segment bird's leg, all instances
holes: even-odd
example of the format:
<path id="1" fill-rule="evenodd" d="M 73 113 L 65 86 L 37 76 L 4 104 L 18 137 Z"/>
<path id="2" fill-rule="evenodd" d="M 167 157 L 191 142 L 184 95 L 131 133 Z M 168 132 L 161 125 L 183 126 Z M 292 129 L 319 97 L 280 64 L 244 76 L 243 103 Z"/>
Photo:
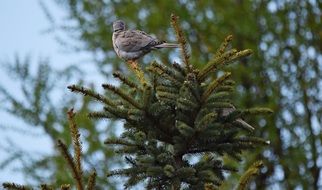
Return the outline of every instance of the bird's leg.
<path id="1" fill-rule="evenodd" d="M 147 83 L 144 77 L 144 73 L 143 72 L 139 66 L 136 60 L 128 60 L 127 62 L 130 68 L 134 73 L 139 80 L 143 87 L 144 86 L 147 84 Z"/>

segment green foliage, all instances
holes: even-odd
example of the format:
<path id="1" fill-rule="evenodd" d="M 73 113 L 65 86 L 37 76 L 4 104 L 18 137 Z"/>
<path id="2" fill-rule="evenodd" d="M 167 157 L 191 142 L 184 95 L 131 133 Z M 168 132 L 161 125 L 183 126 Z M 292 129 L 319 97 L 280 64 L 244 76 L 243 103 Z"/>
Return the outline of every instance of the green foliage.
<path id="1" fill-rule="evenodd" d="M 99 175 L 96 180 L 98 188 L 108 187 L 112 189 L 115 188 L 115 182 L 111 179 L 108 183 L 103 175 L 108 167 L 105 163 L 107 158 L 111 157 L 114 154 L 112 150 L 103 150 L 104 145 L 97 140 L 102 133 L 113 135 L 113 122 L 107 124 L 109 128 L 97 129 L 97 123 L 85 117 L 89 111 L 89 107 L 94 105 L 86 98 L 77 100 L 75 97 L 70 97 L 64 93 L 60 93 L 60 88 L 66 89 L 66 84 L 69 79 L 80 74 L 79 70 L 73 67 L 67 68 L 62 71 L 58 71 L 51 68 L 47 60 L 40 60 L 37 67 L 30 63 L 30 58 L 23 59 L 16 57 L 15 61 L 3 65 L 3 68 L 10 74 L 11 80 L 18 83 L 22 92 L 22 96 L 14 95 L 0 85 L 1 109 L 5 110 L 16 119 L 22 119 L 22 126 L 15 124 L 11 127 L 4 123 L 0 126 L 1 130 L 12 131 L 26 135 L 30 135 L 37 139 L 39 137 L 32 132 L 37 129 L 43 133 L 39 134 L 48 136 L 53 146 L 58 138 L 62 139 L 69 146 L 73 143 L 68 129 L 68 125 L 65 114 L 68 108 L 72 107 L 78 104 L 79 114 L 76 118 L 80 124 L 79 127 L 87 135 L 83 137 L 84 144 L 90 146 L 84 152 L 83 160 L 85 168 L 95 165 L 101 165 L 96 171 Z M 47 154 L 39 154 L 40 150 L 33 152 L 26 152 L 23 147 L 18 147 L 16 141 L 20 139 L 16 139 L 6 145 L 4 140 L 1 144 L 3 150 L 7 152 L 7 157 L 1 158 L 0 163 L 1 169 L 7 169 L 18 161 L 22 162 L 22 166 L 16 168 L 22 173 L 26 180 L 34 182 L 28 185 L 39 184 L 45 182 L 55 184 L 69 184 L 72 180 L 72 176 L 65 172 L 66 164 L 64 160 L 57 152 L 53 151 Z M 119 162 L 111 158 L 110 161 L 118 164 Z M 35 146 L 30 143 L 25 146 Z"/>
<path id="2" fill-rule="evenodd" d="M 82 153 L 82 149 L 79 131 L 74 119 L 75 118 L 75 114 L 72 109 L 67 112 L 68 117 L 69 125 L 70 132 L 73 143 L 74 155 L 71 155 L 66 144 L 59 140 L 57 141 L 57 145 L 68 166 L 69 166 L 72 174 L 75 185 L 77 190 L 85 190 L 83 175 L 84 172 L 81 163 Z M 3 183 L 3 188 L 10 190 L 31 190 L 33 189 L 26 186 L 20 185 L 13 183 Z M 96 172 L 92 171 L 88 178 L 88 182 L 86 186 L 86 190 L 92 190 L 96 189 Z M 54 186 L 46 184 L 41 184 L 40 187 L 41 190 L 53 190 Z M 60 190 L 69 190 L 71 186 L 70 184 L 62 184 Z"/>
<path id="3" fill-rule="evenodd" d="M 26 186 L 19 185 L 14 183 L 5 183 L 4 182 L 3 187 L 9 190 L 30 190 L 32 189 Z"/>
<path id="4" fill-rule="evenodd" d="M 59 30 L 54 36 L 64 45 L 72 39 L 73 41 L 67 49 L 83 50 L 92 53 L 98 69 L 106 76 L 111 75 L 110 65 L 115 70 L 124 70 L 112 49 L 111 36 L 111 23 L 118 18 L 125 19 L 131 28 L 138 28 L 156 34 L 159 38 L 173 41 L 173 36 L 171 30 L 165 30 L 169 24 L 168 18 L 172 12 L 178 13 L 181 18 L 188 21 L 183 23 L 184 30 L 189 42 L 189 49 L 191 53 L 190 62 L 198 69 L 218 55 L 215 49 L 227 34 L 232 34 L 237 40 L 232 44 L 239 49 L 250 48 L 256 52 L 251 59 L 240 59 L 242 64 L 226 67 L 227 72 L 232 73 L 231 78 L 238 82 L 236 95 L 224 92 L 208 97 L 219 100 L 223 97 L 219 107 L 223 105 L 227 107 L 231 98 L 237 107 L 246 107 L 261 106 L 273 108 L 274 112 L 271 117 L 263 118 L 247 118 L 249 122 L 258 127 L 254 134 L 270 139 L 272 143 L 262 155 L 257 155 L 263 151 L 259 149 L 248 153 L 245 165 L 251 165 L 255 160 L 262 159 L 265 163 L 265 168 L 250 189 L 269 188 L 294 189 L 298 188 L 307 189 L 319 189 L 321 182 L 321 166 L 317 163 L 320 157 L 321 141 L 320 128 L 322 115 L 321 92 L 321 39 L 321 16 L 322 5 L 321 1 L 310 1 L 282 0 L 252 1 L 248 0 L 240 1 L 233 0 L 211 1 L 190 1 L 180 0 L 175 3 L 171 0 L 153 1 L 132 1 L 124 0 L 120 1 L 86 0 L 54 0 L 68 15 L 63 19 L 55 20 L 55 15 L 47 14 L 50 22 L 50 31 Z M 35 168 L 40 168 L 52 158 L 47 157 L 42 160 L 33 159 L 33 164 L 27 164 L 26 171 L 28 177 L 38 181 L 42 173 L 34 174 Z M 84 127 L 91 135 L 84 141 L 90 144 L 91 153 L 94 153 L 99 144 L 95 137 L 98 133 L 94 127 Z M 172 63 L 171 58 L 172 54 L 154 52 L 153 57 L 149 56 L 142 60 L 143 64 L 148 63 L 155 58 L 161 60 L 163 64 Z M 24 161 L 29 158 L 25 152 L 15 150 L 6 160 L 16 160 L 22 156 Z M 36 120 L 17 111 L 12 114 L 26 121 Z M 165 98 L 167 93 L 176 89 L 160 87 L 159 96 Z M 111 117 L 110 113 L 105 111 L 90 114 L 94 117 Z M 179 131 L 189 134 L 190 129 L 180 123 Z M 80 116 L 79 124 L 85 123 L 89 126 L 90 121 Z M 62 38 L 60 29 L 64 30 L 68 36 L 66 41 Z M 51 116 L 51 121 L 66 121 L 63 117 L 56 118 Z M 172 64 L 178 72 L 185 73 L 177 64 Z M 83 107 L 83 114 L 87 113 L 88 98 Z M 63 172 L 56 177 L 68 178 Z M 231 175 L 229 181 L 234 181 L 237 175 Z M 157 104 L 152 110 L 161 112 Z M 61 171 L 66 164 L 62 164 L 56 171 Z M 232 185 L 226 184 L 225 189 L 233 189 Z M 235 123 L 246 130 L 251 128 Z M 64 115 L 61 110 L 57 108 L 58 115 Z M 39 107 L 45 107 L 49 104 L 45 102 Z M 68 105 L 64 102 L 54 106 Z M 219 87 L 228 90 L 229 86 Z M 1 166 L 7 165 L 4 160 Z M 105 164 L 97 164 L 103 168 Z M 134 88 L 128 93 L 134 93 Z M 13 151 L 11 147 L 5 150 Z M 113 110 L 107 105 L 106 109 Z M 64 132 L 67 139 L 69 134 Z M 23 83 L 30 86 L 27 81 Z M 55 161 L 60 159 L 55 156 Z M 208 115 L 212 118 L 217 116 Z M 213 185 L 207 184 L 209 188 Z"/>
<path id="5" fill-rule="evenodd" d="M 250 181 L 250 178 L 259 174 L 260 169 L 264 166 L 263 165 L 262 161 L 257 161 L 259 162 L 256 162 L 252 165 L 251 166 L 245 173 L 241 178 L 239 184 L 237 188 L 237 190 L 246 190 L 247 186 L 247 185 Z"/>
<path id="6" fill-rule="evenodd" d="M 107 176 L 126 176 L 129 180 L 123 185 L 127 189 L 145 180 L 147 189 L 179 189 L 185 186 L 189 189 L 202 189 L 208 184 L 219 187 L 225 179 L 224 172 L 236 172 L 236 168 L 225 164 L 223 159 L 223 155 L 240 162 L 243 151 L 252 149 L 256 146 L 268 144 L 265 140 L 252 136 L 254 128 L 246 130 L 235 123 L 242 116 L 247 117 L 260 113 L 272 113 L 267 109 L 251 109 L 243 111 L 235 108 L 229 101 L 229 97 L 232 92 L 234 82 L 228 79 L 230 74 L 225 74 L 214 79 L 210 77 L 218 66 L 228 64 L 237 58 L 249 55 L 250 50 L 236 51 L 220 49 L 217 57 L 225 57 L 221 59 L 215 59 L 199 70 L 190 64 L 186 49 L 187 45 L 177 22 L 177 17 L 172 16 L 172 23 L 176 31 L 181 48 L 184 65 L 176 64 L 161 64 L 154 61 L 148 66 L 144 82 L 131 83 L 118 73 L 113 74 L 131 88 L 121 88 L 108 84 L 103 84 L 102 87 L 112 93 L 111 98 L 100 95 L 89 89 L 75 85 L 67 87 L 72 91 L 81 93 L 102 102 L 105 111 L 91 113 L 90 115 L 100 118 L 123 119 L 125 130 L 120 137 L 108 138 L 105 143 L 116 147 L 115 151 L 122 155 L 126 155 L 125 159 L 129 165 L 128 168 L 110 171 Z M 186 157 L 202 155 L 194 164 Z M 135 91 L 130 90 L 134 87 Z"/>
<path id="7" fill-rule="evenodd" d="M 113 65 L 114 70 L 123 69 L 112 50 L 111 35 L 111 23 L 115 20 L 120 18 L 126 21 L 131 28 L 138 28 L 154 34 L 159 38 L 173 41 L 173 36 L 171 30 L 165 30 L 169 24 L 168 18 L 174 11 L 184 20 L 190 21 L 182 23 L 189 42 L 189 49 L 191 53 L 190 62 L 198 68 L 218 55 L 215 49 L 227 34 L 231 34 L 238 40 L 233 42 L 234 47 L 241 49 L 249 48 L 256 52 L 251 59 L 241 59 L 241 64 L 227 67 L 227 71 L 233 73 L 232 79 L 238 82 L 237 88 L 238 96 L 233 96 L 234 103 L 239 107 L 263 106 L 272 108 L 274 112 L 273 117 L 257 119 L 253 117 L 247 120 L 260 128 L 255 131 L 256 135 L 264 136 L 272 141 L 271 147 L 260 156 L 254 156 L 262 150 L 254 151 L 254 154 L 248 154 L 248 165 L 259 159 L 264 160 L 267 165 L 265 172 L 250 189 L 256 189 L 264 187 L 269 188 L 293 189 L 297 188 L 308 189 L 319 189 L 321 182 L 321 167 L 318 163 L 321 153 L 321 131 L 318 126 L 321 126 L 322 111 L 321 92 L 321 43 L 321 16 L 322 5 L 321 1 L 276 0 L 258 1 L 242 0 L 192 1 L 180 0 L 175 3 L 171 0 L 153 1 L 132 1 L 124 0 L 120 1 L 86 0 L 57 0 L 56 2 L 66 11 L 70 20 L 62 23 L 68 34 L 83 44 L 82 49 L 97 55 L 104 52 L 102 56 L 95 60 L 100 70 L 107 76 L 112 73 L 108 68 Z M 153 57 L 147 57 L 142 60 L 142 64 L 147 64 L 156 57 L 165 64 L 169 63 L 173 54 L 159 53 L 153 53 Z"/>

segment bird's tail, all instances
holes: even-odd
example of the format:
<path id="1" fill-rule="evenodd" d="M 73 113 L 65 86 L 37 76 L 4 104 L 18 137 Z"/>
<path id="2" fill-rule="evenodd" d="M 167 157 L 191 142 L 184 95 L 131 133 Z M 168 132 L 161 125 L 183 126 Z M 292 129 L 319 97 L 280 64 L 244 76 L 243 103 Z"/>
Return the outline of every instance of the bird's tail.
<path id="1" fill-rule="evenodd" d="M 179 48 L 179 44 L 167 43 L 164 43 L 160 44 L 156 46 L 153 47 L 157 48 Z"/>

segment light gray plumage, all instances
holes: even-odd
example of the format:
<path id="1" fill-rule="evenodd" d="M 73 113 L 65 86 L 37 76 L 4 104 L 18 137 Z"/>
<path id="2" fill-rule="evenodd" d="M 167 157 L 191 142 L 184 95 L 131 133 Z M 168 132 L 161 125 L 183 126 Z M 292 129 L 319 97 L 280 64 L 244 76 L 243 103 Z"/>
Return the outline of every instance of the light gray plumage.
<path id="1" fill-rule="evenodd" d="M 226 108 L 222 109 L 221 114 L 221 116 L 225 116 L 224 117 L 229 115 L 231 113 L 237 109 L 234 106 L 230 108 Z M 236 122 L 252 131 L 253 129 L 254 131 L 254 127 L 250 125 L 240 118 L 239 118 L 234 122 Z"/>
<path id="2" fill-rule="evenodd" d="M 112 38 L 114 50 L 119 57 L 127 61 L 129 60 L 134 61 L 142 57 L 146 54 L 153 50 L 163 48 L 177 48 L 179 44 L 174 44 L 166 43 L 165 41 L 161 41 L 153 37 L 142 31 L 136 30 L 127 30 L 124 22 L 120 20 L 113 22 L 113 34 Z"/>

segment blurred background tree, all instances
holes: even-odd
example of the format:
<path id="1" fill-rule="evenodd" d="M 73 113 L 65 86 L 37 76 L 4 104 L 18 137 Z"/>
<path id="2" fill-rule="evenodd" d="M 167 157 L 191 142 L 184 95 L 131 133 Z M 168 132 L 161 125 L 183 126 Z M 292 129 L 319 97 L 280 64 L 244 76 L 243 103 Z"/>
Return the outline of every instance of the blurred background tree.
<path id="1" fill-rule="evenodd" d="M 0 91 L 3 103 L 2 108 L 17 119 L 21 119 L 25 127 L 19 130 L 19 123 L 12 126 L 0 126 L 4 130 L 15 129 L 19 133 L 36 137 L 43 134 L 34 133 L 35 128 L 41 128 L 48 137 L 52 144 L 56 144 L 58 138 L 63 139 L 67 144 L 71 145 L 71 137 L 68 128 L 68 122 L 66 116 L 67 110 L 76 105 L 79 113 L 76 119 L 81 123 L 79 127 L 82 132 L 84 156 L 83 160 L 86 169 L 91 169 L 100 164 L 100 167 L 95 167 L 98 174 L 98 186 L 103 183 L 105 188 L 113 189 L 116 183 L 112 181 L 106 182 L 105 173 L 110 162 L 117 166 L 118 162 L 116 157 L 110 157 L 114 154 L 112 150 L 107 150 L 99 140 L 103 141 L 108 136 L 114 136 L 114 122 L 104 123 L 98 123 L 86 117 L 90 106 L 94 106 L 92 101 L 91 103 L 88 98 L 78 99 L 68 95 L 64 90 L 68 82 L 73 78 L 78 78 L 74 75 L 82 75 L 82 72 L 73 66 L 66 68 L 62 71 L 58 71 L 51 68 L 49 61 L 45 59 L 39 60 L 36 72 L 32 70 L 29 57 L 22 59 L 17 56 L 14 61 L 5 63 L 3 68 L 7 70 L 11 80 L 18 80 L 21 82 L 16 94 L 11 94 L 4 88 L 0 86 Z M 17 159 L 23 166 L 17 168 L 23 173 L 25 180 L 34 185 L 37 185 L 45 182 L 49 184 L 65 184 L 72 181 L 72 176 L 66 170 L 65 160 L 58 151 L 52 151 L 52 154 L 44 154 L 41 150 L 28 152 L 20 148 L 16 143 L 20 139 L 14 139 L 6 144 L 1 144 L 2 148 L 7 152 L 8 157 L 1 161 L 0 167 L 4 169 L 12 164 L 16 164 Z M 27 146 L 34 146 L 31 141 Z M 21 91 L 22 97 L 17 96 Z M 78 83 L 83 83 L 80 79 Z M 109 126 L 105 128 L 104 124 Z"/>
<path id="2" fill-rule="evenodd" d="M 54 33 L 63 31 L 69 36 L 56 39 L 69 50 L 84 51 L 92 53 L 92 61 L 100 71 L 102 76 L 109 80 L 113 70 L 125 70 L 124 65 L 116 56 L 113 50 L 111 39 L 112 32 L 111 23 L 117 19 L 122 19 L 126 21 L 129 28 L 137 28 L 153 34 L 168 41 L 174 41 L 174 35 L 169 23 L 170 13 L 176 13 L 181 19 L 192 52 L 191 61 L 195 64 L 207 62 L 213 55 L 207 52 L 214 52 L 228 33 L 234 36 L 234 47 L 241 49 L 249 48 L 255 51 L 251 59 L 243 60 L 241 64 L 229 66 L 233 73 L 233 79 L 238 83 L 237 89 L 240 98 L 233 101 L 241 107 L 249 107 L 258 106 L 269 107 L 274 110 L 274 115 L 264 119 L 249 121 L 258 125 L 257 135 L 264 137 L 272 142 L 270 147 L 248 155 L 249 164 L 245 164 L 246 168 L 256 160 L 261 159 L 265 160 L 265 166 L 260 177 L 251 185 L 251 189 L 269 189 L 273 188 L 288 189 L 320 189 L 322 185 L 322 150 L 321 146 L 322 100 L 322 65 L 321 42 L 322 33 L 321 20 L 322 2 L 314 0 L 271 0 L 257 1 L 243 0 L 209 1 L 194 1 L 180 0 L 175 2 L 170 0 L 156 1 L 138 0 L 134 1 L 122 0 L 54 0 L 69 16 L 64 20 L 55 21 L 55 15 L 50 14 L 50 7 L 41 4 L 51 25 L 50 31 Z M 175 60 L 176 53 L 155 53 L 145 57 L 141 62 L 148 63 L 152 60 Z M 102 147 L 96 140 L 85 139 L 89 146 L 105 153 L 106 147 Z M 92 120 L 78 124 L 87 124 L 84 128 L 93 130 L 87 132 L 99 135 Z M 22 118 L 27 118 L 19 112 L 12 111 L 11 113 Z M 104 162 L 92 164 L 104 166 Z M 230 176 L 233 181 L 237 176 Z M 48 167 L 47 171 L 55 171 Z"/>

